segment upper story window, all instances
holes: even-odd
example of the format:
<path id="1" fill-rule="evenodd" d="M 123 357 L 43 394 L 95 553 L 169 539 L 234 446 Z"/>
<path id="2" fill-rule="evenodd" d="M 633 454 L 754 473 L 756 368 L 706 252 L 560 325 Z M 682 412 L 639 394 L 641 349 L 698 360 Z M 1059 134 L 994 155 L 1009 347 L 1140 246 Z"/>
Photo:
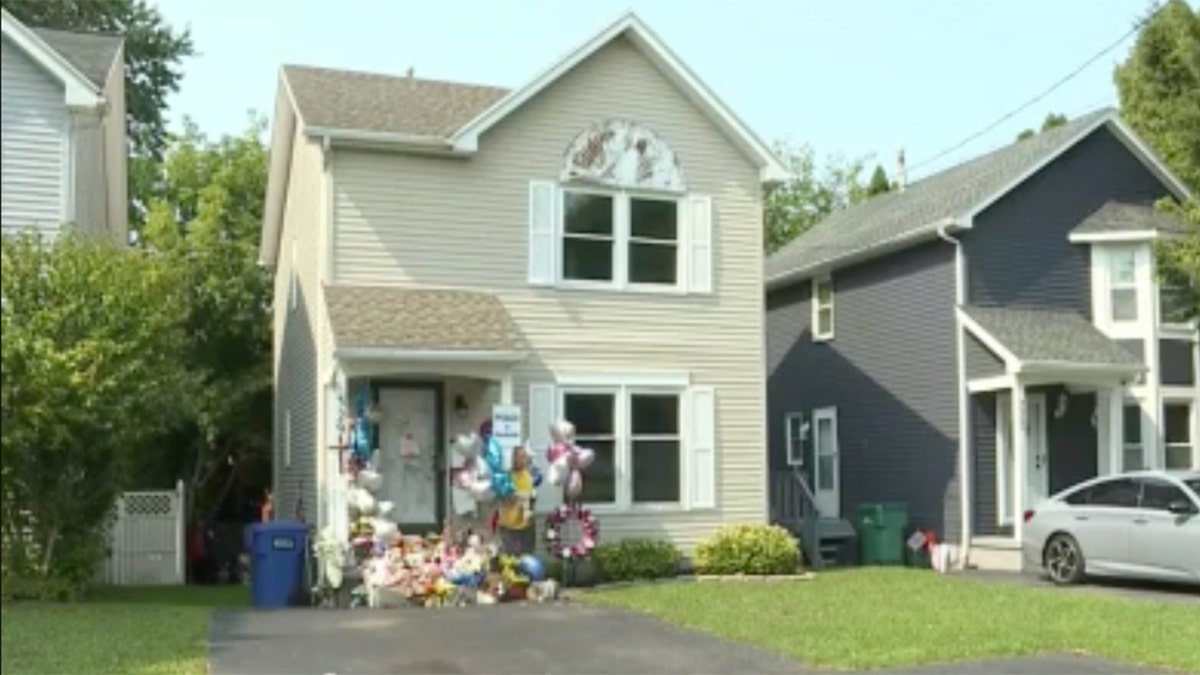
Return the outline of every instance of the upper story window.
<path id="1" fill-rule="evenodd" d="M 529 280 L 531 284 L 603 289 L 706 293 L 712 292 L 713 240 L 712 204 L 709 196 L 689 192 L 674 154 L 655 133 L 634 123 L 617 120 L 586 130 L 569 145 L 558 182 L 534 180 L 530 184 Z"/>
<path id="2" fill-rule="evenodd" d="M 1109 255 L 1109 278 L 1110 318 L 1113 323 L 1136 322 L 1139 316 L 1137 284 L 1137 250 L 1131 247 L 1113 248 Z"/>
<path id="3" fill-rule="evenodd" d="M 1164 324 L 1186 324 L 1190 319 L 1192 309 L 1189 303 L 1189 295 L 1183 287 L 1163 281 L 1159 285 L 1160 321 Z"/>
<path id="4" fill-rule="evenodd" d="M 679 209 L 677 200 L 565 189 L 563 195 L 562 246 L 562 278 L 566 281 L 581 281 L 676 286 L 680 279 L 678 247 Z"/>
<path id="5" fill-rule="evenodd" d="M 832 279 L 827 277 L 814 279 L 812 292 L 813 302 L 812 334 L 815 340 L 831 340 L 834 336 L 834 292 Z"/>

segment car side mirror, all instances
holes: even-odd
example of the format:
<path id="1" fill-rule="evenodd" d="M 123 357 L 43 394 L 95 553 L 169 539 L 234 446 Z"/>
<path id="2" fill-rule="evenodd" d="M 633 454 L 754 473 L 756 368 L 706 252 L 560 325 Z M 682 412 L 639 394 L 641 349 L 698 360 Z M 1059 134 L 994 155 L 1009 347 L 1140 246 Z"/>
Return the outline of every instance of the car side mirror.
<path id="1" fill-rule="evenodd" d="M 1193 504 L 1185 500 L 1172 500 L 1167 506 L 1167 510 L 1171 513 L 1177 515 L 1190 515 L 1196 513 L 1197 509 Z"/>

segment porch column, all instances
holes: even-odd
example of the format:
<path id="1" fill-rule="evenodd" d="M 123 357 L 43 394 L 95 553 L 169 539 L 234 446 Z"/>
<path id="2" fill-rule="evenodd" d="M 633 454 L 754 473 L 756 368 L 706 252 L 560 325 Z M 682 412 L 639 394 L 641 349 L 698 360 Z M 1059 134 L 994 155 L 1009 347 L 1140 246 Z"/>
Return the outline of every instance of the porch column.
<path id="1" fill-rule="evenodd" d="M 1014 537 L 1018 542 L 1022 540 L 1027 486 L 1028 443 L 1027 394 L 1025 384 L 1018 379 L 1013 386 L 1011 400 L 1012 440 L 1014 467 L 1012 479 Z"/>
<path id="2" fill-rule="evenodd" d="M 1117 386 L 1109 390 L 1107 397 L 1108 446 L 1104 449 L 1108 456 L 1108 467 L 1107 473 L 1102 469 L 1100 474 L 1109 473 L 1117 473 L 1123 469 L 1124 424 L 1123 420 L 1124 408 L 1124 393 L 1122 387 Z"/>
<path id="3" fill-rule="evenodd" d="M 505 404 L 512 404 L 514 401 L 514 381 L 511 372 L 505 372 L 500 381 L 500 403 Z"/>

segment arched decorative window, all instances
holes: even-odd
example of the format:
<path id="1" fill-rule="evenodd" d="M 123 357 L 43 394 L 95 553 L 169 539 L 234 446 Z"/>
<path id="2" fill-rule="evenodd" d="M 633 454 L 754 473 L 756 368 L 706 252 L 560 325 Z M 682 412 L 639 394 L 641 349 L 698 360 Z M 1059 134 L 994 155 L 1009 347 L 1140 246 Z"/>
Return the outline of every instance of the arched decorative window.
<path id="1" fill-rule="evenodd" d="M 637 189 L 681 193 L 688 191 L 677 157 L 672 149 L 649 128 L 628 120 L 610 120 L 586 130 L 578 135 L 567 148 L 560 178 L 564 182 L 575 182 L 624 189 Z"/>

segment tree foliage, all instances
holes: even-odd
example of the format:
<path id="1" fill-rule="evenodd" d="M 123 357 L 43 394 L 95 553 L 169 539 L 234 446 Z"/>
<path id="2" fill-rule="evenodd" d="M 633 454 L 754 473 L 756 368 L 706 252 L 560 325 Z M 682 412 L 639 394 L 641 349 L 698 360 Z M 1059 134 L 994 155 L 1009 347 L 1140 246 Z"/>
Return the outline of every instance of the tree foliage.
<path id="1" fill-rule="evenodd" d="M 1195 193 L 1200 192 L 1200 9 L 1193 9 L 1183 0 L 1168 0 L 1142 25 L 1129 58 L 1115 69 L 1115 77 L 1122 116 L 1156 151 L 1177 176 Z M 1200 308 L 1195 285 L 1200 277 L 1200 204 L 1194 196 L 1189 202 L 1181 205 L 1167 200 L 1160 207 L 1170 210 L 1187 224 L 1187 233 L 1183 238 L 1164 241 L 1158 248 L 1159 270 L 1164 282 L 1183 289 L 1192 318 L 1200 318 Z"/>
<path id="2" fill-rule="evenodd" d="M 1018 141 L 1025 140 L 1034 136 L 1038 133 L 1044 132 L 1051 129 L 1065 125 L 1068 121 L 1067 116 L 1062 114 L 1049 113 L 1041 125 L 1040 130 L 1036 132 L 1032 129 L 1026 129 L 1019 133 L 1016 139 Z"/>
<path id="3" fill-rule="evenodd" d="M 171 142 L 157 176 L 143 233 L 145 247 L 179 271 L 183 282 L 181 296 L 189 338 L 181 355 L 205 384 L 195 404 L 195 415 L 170 434 L 177 451 L 145 466 L 147 482 L 183 475 L 200 517 L 210 514 L 236 481 L 263 477 L 270 454 L 272 334 L 270 316 L 271 278 L 256 260 L 267 175 L 267 151 L 262 141 L 266 122 L 256 119 L 243 135 L 211 141 L 189 123 L 184 134 Z"/>
<path id="4" fill-rule="evenodd" d="M 888 192 L 892 187 L 885 171 L 881 165 L 877 165 L 873 173 L 866 189 L 866 196 L 871 197 Z"/>
<path id="5" fill-rule="evenodd" d="M 3 238 L 2 305 L 2 420 L 4 575 L 52 577 L 81 582 L 89 578 L 102 551 L 101 526 L 149 441 L 185 415 L 194 395 L 194 381 L 181 354 L 185 344 L 183 303 L 179 301 L 180 281 L 175 271 L 150 254 L 67 235 L 51 243 L 32 234 Z"/>
<path id="6" fill-rule="evenodd" d="M 764 245 L 767 253 L 774 252 L 830 214 L 865 199 L 868 191 L 861 181 L 864 163 L 861 159 L 848 161 L 836 156 L 828 158 L 823 167 L 818 169 L 813 150 L 807 145 L 795 146 L 777 142 L 775 151 L 791 172 L 792 178 L 788 181 L 767 185 L 764 196 Z"/>

